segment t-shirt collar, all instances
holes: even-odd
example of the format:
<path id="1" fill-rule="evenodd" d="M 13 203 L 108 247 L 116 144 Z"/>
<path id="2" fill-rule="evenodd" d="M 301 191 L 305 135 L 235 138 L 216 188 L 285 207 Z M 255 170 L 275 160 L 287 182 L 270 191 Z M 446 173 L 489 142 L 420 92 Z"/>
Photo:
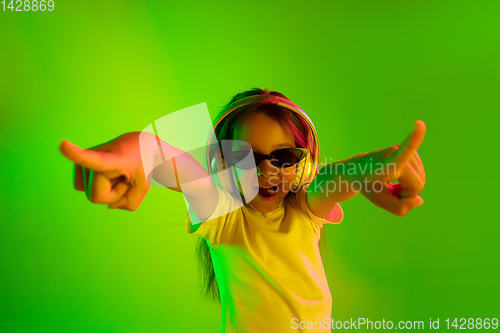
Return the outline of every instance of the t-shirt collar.
<path id="1" fill-rule="evenodd" d="M 276 209 L 270 212 L 264 213 L 260 211 L 254 207 L 249 203 L 247 203 L 247 206 L 253 211 L 258 214 L 263 216 L 267 218 L 275 218 L 283 214 L 284 208 L 284 201 L 287 199 L 283 199 Z"/>

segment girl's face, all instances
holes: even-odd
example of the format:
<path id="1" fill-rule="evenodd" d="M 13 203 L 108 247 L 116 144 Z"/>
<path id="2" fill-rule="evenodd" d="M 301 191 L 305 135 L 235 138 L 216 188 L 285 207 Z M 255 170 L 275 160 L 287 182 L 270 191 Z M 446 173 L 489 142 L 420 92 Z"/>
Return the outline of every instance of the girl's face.
<path id="1" fill-rule="evenodd" d="M 250 115 L 236 127 L 234 134 L 234 139 L 245 141 L 251 145 L 253 151 L 262 154 L 269 154 L 280 148 L 285 148 L 296 147 L 295 143 L 291 134 L 286 129 L 269 117 L 263 114 L 255 113 Z M 271 164 L 270 160 L 264 159 L 257 166 L 258 190 L 258 195 L 249 203 L 256 209 L 264 213 L 270 212 L 276 209 L 291 189 L 296 176 L 296 165 L 285 168 L 279 168 Z M 255 187 L 257 183 L 255 180 L 255 172 L 248 173 L 242 173 L 242 177 L 238 180 L 245 186 L 251 186 Z M 233 151 L 239 149 L 236 144 L 232 147 Z"/>

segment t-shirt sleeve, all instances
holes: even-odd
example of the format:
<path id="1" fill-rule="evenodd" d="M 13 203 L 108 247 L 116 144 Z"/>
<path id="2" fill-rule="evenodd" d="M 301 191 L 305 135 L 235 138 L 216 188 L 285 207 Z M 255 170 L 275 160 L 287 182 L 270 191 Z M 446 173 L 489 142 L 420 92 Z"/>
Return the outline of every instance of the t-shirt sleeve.
<path id="1" fill-rule="evenodd" d="M 223 229 L 227 226 L 228 222 L 236 212 L 243 204 L 237 200 L 229 193 L 217 187 L 219 198 L 213 213 L 205 221 L 201 221 L 192 210 L 193 209 L 189 208 L 185 223 L 185 227 L 188 234 L 193 234 L 201 236 L 208 241 L 210 245 L 214 246 L 221 243 L 222 233 Z"/>
<path id="2" fill-rule="evenodd" d="M 336 224 L 340 223 L 343 219 L 343 211 L 340 205 L 336 203 L 332 210 L 324 218 L 316 216 L 310 209 L 307 204 L 306 200 L 308 185 L 306 185 L 298 194 L 298 202 L 301 209 L 313 222 L 321 228 L 325 224 Z"/>

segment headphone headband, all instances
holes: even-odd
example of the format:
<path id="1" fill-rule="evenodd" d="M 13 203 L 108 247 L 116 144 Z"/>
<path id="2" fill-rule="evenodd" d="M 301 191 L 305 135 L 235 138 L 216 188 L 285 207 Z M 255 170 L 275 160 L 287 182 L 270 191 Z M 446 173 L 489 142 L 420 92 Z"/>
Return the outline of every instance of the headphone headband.
<path id="1" fill-rule="evenodd" d="M 212 134 L 218 124 L 228 115 L 237 109 L 241 108 L 245 106 L 254 105 L 270 105 L 268 104 L 278 105 L 286 108 L 297 113 L 305 119 L 309 126 L 313 131 L 316 135 L 316 131 L 312 122 L 306 113 L 298 106 L 289 100 L 281 97 L 272 95 L 263 94 L 261 95 L 256 95 L 243 98 L 232 103 L 228 105 L 222 110 L 212 126 Z"/>

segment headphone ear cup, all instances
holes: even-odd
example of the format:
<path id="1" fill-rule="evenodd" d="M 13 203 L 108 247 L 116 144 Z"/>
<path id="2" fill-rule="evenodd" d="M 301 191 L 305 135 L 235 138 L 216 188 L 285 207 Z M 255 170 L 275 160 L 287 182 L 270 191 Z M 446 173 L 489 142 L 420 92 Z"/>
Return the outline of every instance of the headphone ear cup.
<path id="1" fill-rule="evenodd" d="M 295 190 L 299 188 L 300 187 L 301 188 L 312 180 L 313 174 L 315 172 L 313 162 L 310 153 L 308 153 L 305 159 L 300 163 L 297 166 L 295 183 L 293 184 L 292 189 Z"/>
<path id="2" fill-rule="evenodd" d="M 221 172 L 218 173 L 221 186 L 221 188 L 230 193 L 232 193 L 234 189 L 233 186 L 232 181 L 230 177 L 232 176 L 231 171 L 231 169 L 226 169 L 226 165 L 225 164 L 224 159 L 221 158 Z"/>
<path id="3" fill-rule="evenodd" d="M 209 172 L 216 186 L 220 188 L 221 186 L 219 174 L 219 171 L 220 169 L 217 164 L 216 158 L 212 158 L 211 160 Z"/>
<path id="4" fill-rule="evenodd" d="M 232 175 L 232 169 L 227 169 L 223 158 L 222 157 L 221 146 L 213 149 L 212 153 L 206 152 L 211 155 L 209 170 L 209 174 L 210 174 L 216 186 L 230 193 L 232 193 L 234 189 L 233 183 L 231 179 Z"/>
<path id="5" fill-rule="evenodd" d="M 214 182 L 216 186 L 228 192 L 232 192 L 233 187 L 230 179 L 229 178 L 228 171 L 226 170 L 224 160 L 220 156 L 212 158 L 210 165 L 211 169 L 211 175 Z"/>
<path id="6" fill-rule="evenodd" d="M 292 185 L 292 190 L 295 191 L 302 187 L 302 177 L 304 169 L 304 161 L 303 161 L 296 165 L 295 175 L 296 173 L 295 179 Z"/>

